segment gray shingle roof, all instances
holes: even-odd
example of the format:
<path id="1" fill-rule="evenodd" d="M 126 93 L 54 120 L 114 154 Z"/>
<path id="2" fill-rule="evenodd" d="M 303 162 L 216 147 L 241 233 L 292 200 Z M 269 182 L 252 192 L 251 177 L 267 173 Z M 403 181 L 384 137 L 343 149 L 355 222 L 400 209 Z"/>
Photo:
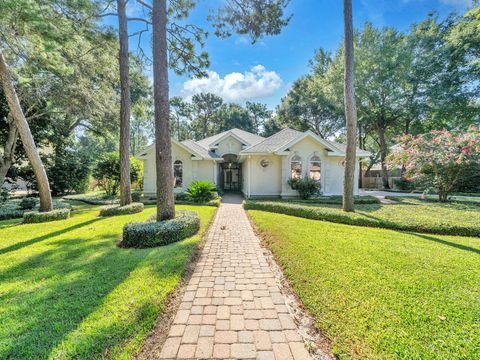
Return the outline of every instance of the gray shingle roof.
<path id="1" fill-rule="evenodd" d="M 181 142 L 183 145 L 192 150 L 196 152 L 204 158 L 209 159 L 213 159 L 220 158 L 218 155 L 210 151 L 206 148 L 200 145 L 196 142 L 192 140 L 186 140 Z"/>
<path id="2" fill-rule="evenodd" d="M 271 136 L 267 138 L 261 142 L 255 145 L 241 151 L 241 153 L 268 153 L 272 152 L 303 134 L 302 132 L 292 129 L 286 128 Z"/>
<path id="3" fill-rule="evenodd" d="M 264 140 L 265 138 L 255 134 L 236 128 L 229 130 L 201 140 L 197 141 L 196 143 L 205 148 L 209 148 L 209 145 L 213 144 L 224 136 L 228 133 L 232 133 L 244 141 L 248 145 L 252 146 Z"/>

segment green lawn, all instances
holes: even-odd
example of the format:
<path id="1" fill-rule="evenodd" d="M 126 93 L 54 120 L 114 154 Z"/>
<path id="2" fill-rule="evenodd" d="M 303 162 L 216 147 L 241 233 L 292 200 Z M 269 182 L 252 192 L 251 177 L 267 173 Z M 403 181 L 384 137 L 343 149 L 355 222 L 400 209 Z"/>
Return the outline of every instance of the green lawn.
<path id="1" fill-rule="evenodd" d="M 133 220 L 144 220 L 156 210 L 150 206 L 141 214 L 104 218 L 98 217 L 99 207 L 85 206 L 77 207 L 69 220 L 41 224 L 21 225 L 18 220 L 1 221 L 0 227 L 0 358 L 30 359 L 37 358 L 73 358 L 92 359 L 105 357 L 126 359 L 140 347 L 143 339 L 153 326 L 158 315 L 161 311 L 166 297 L 178 284 L 186 262 L 203 234 L 216 209 L 212 207 L 177 206 L 177 209 L 192 209 L 198 212 L 201 218 L 201 231 L 193 237 L 168 246 L 151 249 L 120 249 L 115 244 L 120 236 L 124 224 Z"/>
<path id="2" fill-rule="evenodd" d="M 252 210 L 250 214 L 260 231 L 268 235 L 269 244 L 296 292 L 317 320 L 317 326 L 332 340 L 334 352 L 341 358 L 361 358 L 382 359 L 391 358 L 414 359 L 477 359 L 480 353 L 480 238 L 431 235 L 338 224 Z M 439 216 L 432 212 L 431 217 Z"/>
<path id="3" fill-rule="evenodd" d="M 346 213 L 342 211 L 340 205 L 314 204 L 274 201 L 247 200 L 244 207 L 248 209 L 268 211 L 318 220 L 325 220 L 345 224 L 387 228 L 399 230 L 415 231 L 440 234 L 475 236 L 480 236 L 480 203 L 476 202 L 466 203 L 448 203 L 428 202 L 413 198 L 396 198 L 402 201 L 397 204 L 388 205 L 380 204 L 369 204 L 355 205 L 355 213 Z"/>

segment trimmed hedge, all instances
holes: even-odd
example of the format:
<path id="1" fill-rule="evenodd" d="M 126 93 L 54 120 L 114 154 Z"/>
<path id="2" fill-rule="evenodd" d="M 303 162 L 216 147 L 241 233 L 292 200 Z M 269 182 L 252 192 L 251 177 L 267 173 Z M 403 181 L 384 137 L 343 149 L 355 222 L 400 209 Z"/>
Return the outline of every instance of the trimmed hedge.
<path id="1" fill-rule="evenodd" d="M 349 212 L 344 212 L 339 208 L 315 206 L 311 206 L 293 203 L 269 201 L 262 201 L 248 200 L 244 202 L 244 208 L 248 210 L 258 210 L 288 215 L 310 219 L 327 221 L 351 225 L 374 227 L 405 231 L 419 232 L 437 234 L 480 237 L 480 226 L 471 225 L 467 224 L 463 225 L 459 225 L 448 222 L 443 224 L 422 222 L 415 222 L 413 216 L 411 221 L 397 222 L 375 216 L 369 216 L 361 213 Z M 412 208 L 413 215 L 417 209 Z M 386 205 L 390 207 L 396 205 Z"/>
<path id="2" fill-rule="evenodd" d="M 219 206 L 221 202 L 221 198 L 219 197 L 217 198 L 209 201 L 205 203 L 200 203 L 194 202 L 190 200 L 185 200 L 175 199 L 175 204 L 178 205 L 185 205 L 206 206 L 210 206 L 219 207 Z M 151 199 L 142 200 L 142 202 L 146 205 L 152 205 L 156 204 L 156 199 L 155 199 L 149 198 Z"/>
<path id="3" fill-rule="evenodd" d="M 41 212 L 33 211 L 25 212 L 23 215 L 23 223 L 38 223 L 68 219 L 70 216 L 70 208 L 62 208 L 60 209 L 55 209 L 51 211 L 47 212 Z"/>
<path id="4" fill-rule="evenodd" d="M 331 196 L 321 196 L 313 198 L 307 199 L 269 199 L 255 198 L 254 200 L 276 201 L 280 202 L 293 203 L 316 204 L 325 204 L 338 205 L 342 204 L 343 197 L 339 195 L 335 195 Z M 355 204 L 359 205 L 364 204 L 379 204 L 380 200 L 376 197 L 369 195 L 363 196 L 354 196 Z"/>
<path id="5" fill-rule="evenodd" d="M 140 202 L 134 202 L 132 203 L 124 206 L 116 205 L 112 205 L 104 206 L 100 208 L 100 216 L 104 216 L 105 217 L 110 216 L 125 215 L 138 213 L 143 211 L 144 209 L 144 204 Z"/>
<path id="6" fill-rule="evenodd" d="M 22 218 L 24 213 L 26 212 L 38 210 L 39 204 L 37 200 L 34 209 L 23 209 L 19 206 L 23 199 L 10 199 L 0 205 L 0 221 L 5 220 L 20 218 Z M 54 199 L 53 202 L 54 209 L 69 208 L 73 208 L 70 204 L 59 201 L 56 199 Z"/>
<path id="7" fill-rule="evenodd" d="M 125 225 L 123 231 L 123 237 L 120 245 L 124 247 L 144 248 L 149 247 L 161 246 L 182 240 L 195 234 L 200 228 L 200 219 L 197 213 L 187 210 L 177 212 L 176 218 L 159 222 L 155 221 L 155 214 L 151 216 L 147 222 L 133 222 Z"/>
<path id="8" fill-rule="evenodd" d="M 94 205 L 110 205 L 119 203 L 119 199 L 115 197 L 107 196 L 105 193 L 101 192 L 99 193 L 83 194 L 67 195 L 62 198 L 66 200 L 71 200 L 83 202 L 87 204 Z"/>

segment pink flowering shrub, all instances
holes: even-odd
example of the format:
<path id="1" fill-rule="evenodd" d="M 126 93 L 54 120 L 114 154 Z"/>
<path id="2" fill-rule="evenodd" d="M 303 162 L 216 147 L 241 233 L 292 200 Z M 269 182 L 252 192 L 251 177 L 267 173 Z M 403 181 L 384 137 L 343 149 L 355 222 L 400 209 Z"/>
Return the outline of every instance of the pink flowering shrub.
<path id="1" fill-rule="evenodd" d="M 416 136 L 408 135 L 401 137 L 398 144 L 388 159 L 388 167 L 404 166 L 407 179 L 423 182 L 437 191 L 440 201 L 446 201 L 450 192 L 454 191 L 463 178 L 473 176 L 480 176 L 480 130 L 473 127 L 466 132 L 451 132 L 446 130 L 434 131 Z"/>

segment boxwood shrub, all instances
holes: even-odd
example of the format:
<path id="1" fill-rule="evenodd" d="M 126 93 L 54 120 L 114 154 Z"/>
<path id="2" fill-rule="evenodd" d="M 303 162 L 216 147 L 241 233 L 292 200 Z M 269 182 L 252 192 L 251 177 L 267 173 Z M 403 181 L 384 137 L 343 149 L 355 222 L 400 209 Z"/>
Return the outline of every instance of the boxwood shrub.
<path id="1" fill-rule="evenodd" d="M 319 196 L 314 198 L 306 199 L 269 199 L 255 198 L 255 200 L 277 201 L 282 202 L 294 203 L 317 204 L 331 204 L 333 205 L 342 204 L 343 198 L 341 195 L 335 195 L 331 196 Z M 380 200 L 374 196 L 368 195 L 364 195 L 362 196 L 354 196 L 355 204 L 359 205 L 370 204 L 379 204 Z"/>
<path id="2" fill-rule="evenodd" d="M 123 247 L 130 247 L 141 248 L 161 246 L 182 240 L 195 234 L 200 229 L 200 218 L 196 212 L 185 210 L 183 211 L 178 211 L 174 219 L 159 222 L 155 221 L 155 215 L 151 216 L 147 222 L 133 222 L 125 225 L 123 231 L 123 237 L 120 245 Z"/>
<path id="3" fill-rule="evenodd" d="M 144 209 L 144 204 L 140 202 L 134 202 L 130 204 L 124 206 L 116 205 L 112 205 L 104 206 L 100 208 L 100 216 L 110 216 L 125 215 L 138 213 L 143 211 Z"/>
<path id="4" fill-rule="evenodd" d="M 41 212 L 33 211 L 25 212 L 23 215 L 23 223 L 39 223 L 52 221 L 68 219 L 70 216 L 70 208 L 62 208 L 58 209 L 55 209 L 51 211 L 47 212 Z"/>
<path id="5" fill-rule="evenodd" d="M 244 204 L 244 208 L 248 210 L 258 210 L 277 213 L 299 217 L 316 220 L 320 220 L 351 225 L 385 228 L 389 229 L 406 231 L 463 236 L 480 236 L 480 227 L 474 225 L 449 223 L 447 224 L 437 224 L 429 222 L 396 222 L 394 219 L 390 220 L 377 217 L 364 215 L 360 213 L 350 212 L 344 212 L 338 208 L 315 206 L 309 206 L 306 204 L 293 203 L 274 201 L 269 201 L 247 200 Z"/>

